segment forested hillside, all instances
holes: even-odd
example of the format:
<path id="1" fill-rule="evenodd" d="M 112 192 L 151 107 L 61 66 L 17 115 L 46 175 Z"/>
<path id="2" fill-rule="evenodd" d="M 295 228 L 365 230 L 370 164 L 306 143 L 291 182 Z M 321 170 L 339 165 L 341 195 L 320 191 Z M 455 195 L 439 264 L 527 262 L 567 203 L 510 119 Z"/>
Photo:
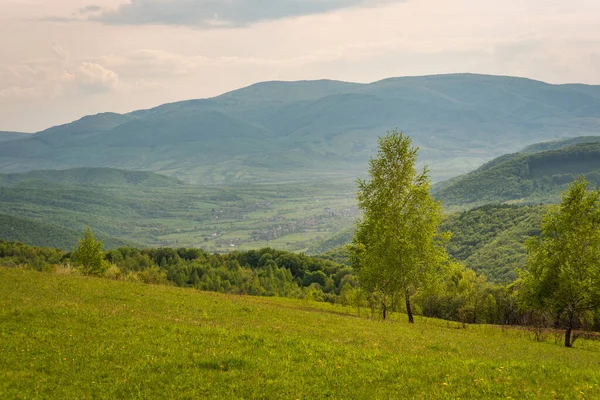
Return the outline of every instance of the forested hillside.
<path id="1" fill-rule="evenodd" d="M 364 173 L 368 158 L 374 154 L 377 136 L 396 126 L 410 136 L 421 149 L 421 162 L 430 166 L 434 180 L 463 173 L 500 154 L 516 151 L 528 144 L 563 136 L 566 130 L 571 135 L 587 135 L 600 133 L 600 86 L 554 85 L 518 78 L 463 74 L 388 79 L 370 84 L 358 84 L 330 81 L 278 82 L 261 83 L 213 98 L 168 104 L 124 115 L 107 113 L 84 117 L 80 120 L 40 132 L 28 139 L 5 142 L 0 149 L 0 173 L 44 169 L 60 169 L 87 166 L 159 171 L 196 183 L 239 183 L 296 180 L 300 179 L 321 180 Z"/>
<path id="2" fill-rule="evenodd" d="M 453 232 L 448 247 L 448 251 L 451 256 L 479 274 L 484 274 L 490 281 L 507 283 L 513 281 L 518 277 L 517 270 L 525 268 L 526 254 L 524 243 L 526 238 L 538 235 L 540 231 L 540 223 L 542 216 L 547 210 L 547 206 L 536 205 L 530 206 L 500 205 L 489 205 L 449 215 L 441 225 L 441 230 Z"/>
<path id="3" fill-rule="evenodd" d="M 0 214 L 0 240 L 20 242 L 35 246 L 58 248 L 64 250 L 70 250 L 76 246 L 82 232 L 60 226 L 2 214 Z M 131 244 L 125 241 L 101 235 L 98 237 L 104 244 L 104 249 L 111 249 Z"/>
<path id="4" fill-rule="evenodd" d="M 580 143 L 568 147 L 528 154 L 524 153 L 505 155 L 486 164 L 473 172 L 438 185 L 435 194 L 436 198 L 442 201 L 445 206 L 460 206 L 464 208 L 490 203 L 513 202 L 536 203 L 542 202 L 551 203 L 558 201 L 560 193 L 566 189 L 567 185 L 581 175 L 594 185 L 600 184 L 600 143 Z"/>

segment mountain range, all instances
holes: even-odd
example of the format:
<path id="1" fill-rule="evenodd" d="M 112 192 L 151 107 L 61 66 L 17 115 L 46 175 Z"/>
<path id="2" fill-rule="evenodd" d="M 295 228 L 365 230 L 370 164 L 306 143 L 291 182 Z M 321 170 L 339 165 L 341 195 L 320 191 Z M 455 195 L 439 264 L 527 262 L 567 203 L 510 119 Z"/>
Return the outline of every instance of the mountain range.
<path id="1" fill-rule="evenodd" d="M 47 169 L 63 169 L 77 167 L 108 167 L 159 172 L 194 183 L 211 184 L 228 184 L 306 179 L 319 180 L 344 177 L 351 179 L 366 172 L 367 161 L 377 150 L 377 137 L 396 127 L 409 135 L 420 149 L 420 159 L 429 166 L 434 180 L 441 180 L 467 172 L 501 154 L 513 152 L 533 143 L 556 138 L 600 134 L 600 86 L 573 85 L 556 85 L 520 78 L 465 74 L 394 78 L 368 84 L 332 81 L 264 82 L 210 99 L 189 100 L 125 114 L 107 113 L 88 116 L 74 122 L 4 142 L 0 147 L 0 173 Z"/>

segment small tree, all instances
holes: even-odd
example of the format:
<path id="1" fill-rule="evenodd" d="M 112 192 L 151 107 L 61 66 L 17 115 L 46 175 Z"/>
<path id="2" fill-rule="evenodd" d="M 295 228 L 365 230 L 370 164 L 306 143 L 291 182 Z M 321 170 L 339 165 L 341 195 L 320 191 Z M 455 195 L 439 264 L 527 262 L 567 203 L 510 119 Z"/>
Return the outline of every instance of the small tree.
<path id="1" fill-rule="evenodd" d="M 418 149 L 411 147 L 411 139 L 395 130 L 378 140 L 379 150 L 376 158 L 370 160 L 370 181 L 358 180 L 359 189 L 357 196 L 359 206 L 363 211 L 363 217 L 357 223 L 353 241 L 349 248 L 353 265 L 357 271 L 362 286 L 368 290 L 377 294 L 384 320 L 390 303 L 395 296 L 400 295 L 405 299 L 409 323 L 414 323 L 410 298 L 413 291 L 431 277 L 434 270 L 444 264 L 447 258 L 443 237 L 438 234 L 438 226 L 441 220 L 441 205 L 433 200 L 430 194 L 430 182 L 425 168 L 422 173 L 417 173 L 415 166 Z"/>
<path id="2" fill-rule="evenodd" d="M 102 250 L 103 243 L 97 240 L 89 227 L 84 232 L 83 238 L 78 241 L 78 245 L 72 256 L 76 264 L 85 275 L 101 275 L 108 269 L 108 263 L 104 260 L 104 256 Z"/>
<path id="3" fill-rule="evenodd" d="M 524 284 L 526 296 L 534 305 L 552 312 L 557 318 L 558 325 L 562 324 L 565 329 L 565 347 L 572 347 L 572 332 L 583 315 L 600 307 L 600 192 L 596 190 L 588 190 L 588 184 L 582 177 L 569 186 L 569 190 L 562 195 L 562 203 L 547 213 L 542 220 L 541 236 L 527 240 L 528 258 L 528 270 L 525 275 Z"/>

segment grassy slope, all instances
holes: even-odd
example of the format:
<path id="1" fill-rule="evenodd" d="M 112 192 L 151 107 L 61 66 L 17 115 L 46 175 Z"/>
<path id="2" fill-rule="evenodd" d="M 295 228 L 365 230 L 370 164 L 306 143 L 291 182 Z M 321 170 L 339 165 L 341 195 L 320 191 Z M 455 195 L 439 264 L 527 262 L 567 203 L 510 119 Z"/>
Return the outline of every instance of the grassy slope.
<path id="1" fill-rule="evenodd" d="M 323 398 L 594 398 L 600 396 L 599 343 L 579 342 L 579 348 L 567 349 L 553 343 L 538 343 L 526 339 L 519 333 L 494 327 L 471 326 L 464 330 L 442 321 L 418 319 L 413 327 L 402 319 L 385 323 L 357 317 L 349 310 L 318 303 L 288 300 L 219 295 L 161 286 L 152 286 L 0 268 L 0 297 L 0 392 L 3 398 Z"/>

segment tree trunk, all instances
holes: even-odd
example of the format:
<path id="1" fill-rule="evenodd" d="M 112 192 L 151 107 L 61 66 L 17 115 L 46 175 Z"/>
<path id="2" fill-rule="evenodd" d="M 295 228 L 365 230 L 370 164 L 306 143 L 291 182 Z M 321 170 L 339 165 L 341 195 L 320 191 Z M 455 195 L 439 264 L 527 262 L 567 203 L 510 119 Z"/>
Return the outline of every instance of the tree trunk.
<path id="1" fill-rule="evenodd" d="M 411 307 L 410 300 L 410 295 L 408 289 L 407 289 L 405 294 L 406 296 L 406 306 L 408 318 L 409 323 L 414 323 L 414 319 Z"/>
<path id="2" fill-rule="evenodd" d="M 572 347 L 571 337 L 572 329 L 573 328 L 570 327 L 566 328 L 565 337 L 565 347 Z"/>
<path id="3" fill-rule="evenodd" d="M 565 347 L 569 347 L 568 348 L 572 347 L 572 341 L 571 339 L 573 326 L 574 316 L 572 312 L 568 312 L 567 327 L 566 326 L 565 337 Z"/>
<path id="4" fill-rule="evenodd" d="M 385 302 L 386 301 L 382 301 L 382 316 L 383 320 L 386 320 L 387 314 L 387 308 Z"/>

